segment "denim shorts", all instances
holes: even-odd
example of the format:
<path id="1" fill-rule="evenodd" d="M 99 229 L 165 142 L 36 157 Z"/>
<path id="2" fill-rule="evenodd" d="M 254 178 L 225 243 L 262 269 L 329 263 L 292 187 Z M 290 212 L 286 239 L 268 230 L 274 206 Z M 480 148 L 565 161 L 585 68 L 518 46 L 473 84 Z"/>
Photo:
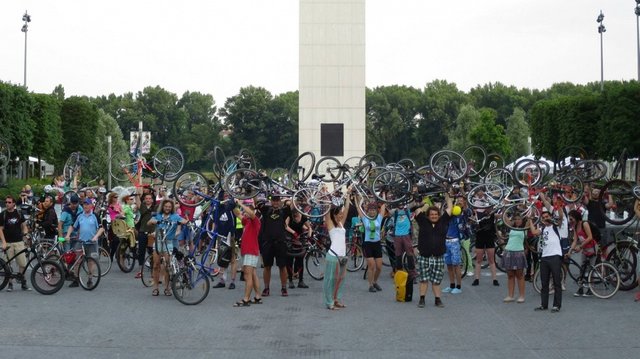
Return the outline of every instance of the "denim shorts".
<path id="1" fill-rule="evenodd" d="M 456 239 L 446 239 L 446 251 L 444 256 L 444 260 L 446 265 L 454 265 L 454 266 L 462 264 L 460 240 Z"/>

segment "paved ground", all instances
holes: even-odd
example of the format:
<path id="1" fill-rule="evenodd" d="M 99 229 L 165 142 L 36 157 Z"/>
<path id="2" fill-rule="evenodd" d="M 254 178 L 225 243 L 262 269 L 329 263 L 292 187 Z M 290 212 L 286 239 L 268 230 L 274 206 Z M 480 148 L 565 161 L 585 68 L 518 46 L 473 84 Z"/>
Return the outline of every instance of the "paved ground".
<path id="1" fill-rule="evenodd" d="M 151 297 L 151 289 L 143 287 L 140 281 L 114 267 L 95 291 L 88 292 L 78 288 L 64 288 L 53 296 L 44 296 L 34 292 L 0 292 L 2 315 L 0 358 L 32 358 L 46 356 L 50 358 L 247 358 L 319 357 L 338 358 L 414 358 L 418 357 L 449 358 L 640 358 L 638 335 L 640 319 L 640 303 L 633 303 L 633 292 L 620 292 L 613 299 L 573 298 L 574 285 L 570 285 L 565 295 L 561 313 L 534 312 L 533 308 L 539 304 L 539 297 L 528 283 L 526 304 L 501 303 L 506 293 L 506 278 L 502 274 L 499 287 L 492 286 L 489 278 L 484 273 L 479 287 L 470 287 L 471 279 L 464 279 L 462 295 L 444 295 L 445 308 L 434 308 L 432 295 L 428 297 L 426 309 L 416 308 L 417 301 L 410 303 L 395 303 L 392 281 L 386 267 L 381 283 L 384 291 L 370 294 L 361 273 L 352 273 L 347 277 L 345 302 L 349 307 L 339 311 L 325 310 L 321 300 L 321 283 L 309 279 L 310 289 L 291 289 L 289 297 L 283 298 L 277 294 L 264 299 L 265 303 L 247 308 L 232 308 L 233 302 L 241 298 L 242 281 L 236 290 L 213 289 L 207 299 L 198 306 L 184 306 L 172 297 Z"/>

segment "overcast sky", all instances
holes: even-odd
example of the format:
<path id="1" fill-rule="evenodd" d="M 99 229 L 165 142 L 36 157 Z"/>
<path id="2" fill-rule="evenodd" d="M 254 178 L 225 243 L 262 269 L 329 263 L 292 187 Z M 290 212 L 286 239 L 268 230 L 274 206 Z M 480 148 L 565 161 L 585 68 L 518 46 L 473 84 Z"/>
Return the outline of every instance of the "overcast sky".
<path id="1" fill-rule="evenodd" d="M 228 97 L 237 94 L 241 87 L 250 85 L 261 86 L 275 94 L 298 89 L 298 0 L 0 0 L 0 80 L 19 84 L 23 82 L 24 37 L 21 18 L 26 9 L 32 17 L 28 34 L 27 84 L 31 91 L 50 93 L 57 84 L 63 84 L 67 95 L 86 95 L 91 96 L 140 91 L 146 86 L 158 85 L 179 95 L 186 91 L 198 91 L 212 94 L 220 107 Z M 366 83 L 368 87 L 399 84 L 421 87 L 435 79 L 446 79 L 466 91 L 479 84 L 498 81 L 519 87 L 546 88 L 556 82 L 586 83 L 600 80 L 600 46 L 596 20 L 599 10 L 604 10 L 606 31 L 604 41 L 605 80 L 629 80 L 637 78 L 637 57 L 635 0 L 465 0 L 447 1 L 425 0 L 366 0 Z"/>

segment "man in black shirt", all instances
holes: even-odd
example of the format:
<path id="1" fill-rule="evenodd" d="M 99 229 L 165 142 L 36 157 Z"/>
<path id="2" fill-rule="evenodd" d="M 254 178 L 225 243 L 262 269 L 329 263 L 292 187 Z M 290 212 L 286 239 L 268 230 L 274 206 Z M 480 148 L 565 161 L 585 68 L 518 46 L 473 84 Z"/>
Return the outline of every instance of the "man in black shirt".
<path id="1" fill-rule="evenodd" d="M 428 283 L 431 282 L 435 298 L 435 305 L 438 307 L 444 307 L 440 297 L 441 293 L 440 284 L 444 275 L 444 255 L 446 251 L 446 236 L 453 205 L 453 201 L 450 195 L 445 194 L 446 206 L 441 217 L 439 208 L 433 206 L 429 207 L 425 209 L 426 205 L 418 209 L 415 213 L 415 219 L 419 227 L 418 246 L 419 254 L 417 257 L 420 299 L 418 306 L 422 309 L 425 305 L 425 298 L 428 287 Z"/>
<path id="2" fill-rule="evenodd" d="M 584 191 L 583 202 L 587 208 L 588 214 L 588 220 L 595 223 L 599 229 L 603 229 L 606 227 L 606 223 L 605 214 L 606 210 L 612 208 L 614 203 L 610 195 L 608 199 L 604 205 L 599 202 L 600 190 L 601 189 L 593 188 L 588 184 L 584 184 Z"/>
<path id="3" fill-rule="evenodd" d="M 279 269 L 281 285 L 281 296 L 288 296 L 286 285 L 287 283 L 287 273 L 286 268 L 287 260 L 285 239 L 286 237 L 286 226 L 285 219 L 290 216 L 290 208 L 286 206 L 282 206 L 280 195 L 276 194 L 272 194 L 270 200 L 270 206 L 265 206 L 261 209 L 262 215 L 262 219 L 261 230 L 259 238 L 260 250 L 264 266 L 263 281 L 264 279 L 264 288 L 262 296 L 269 296 L 269 291 L 271 275 L 271 268 L 275 262 Z"/>
<path id="4" fill-rule="evenodd" d="M 6 253 L 7 259 L 11 258 L 25 248 L 23 237 L 27 235 L 28 231 L 27 225 L 19 211 L 16 208 L 16 200 L 11 196 L 7 196 L 5 200 L 6 210 L 0 213 L 0 237 L 1 247 Z M 19 268 L 19 272 L 22 273 L 26 266 L 26 258 L 24 252 L 16 258 Z M 24 290 L 30 290 L 26 283 L 26 279 L 22 278 L 21 288 Z M 9 281 L 7 291 L 13 291 L 13 284 Z"/>

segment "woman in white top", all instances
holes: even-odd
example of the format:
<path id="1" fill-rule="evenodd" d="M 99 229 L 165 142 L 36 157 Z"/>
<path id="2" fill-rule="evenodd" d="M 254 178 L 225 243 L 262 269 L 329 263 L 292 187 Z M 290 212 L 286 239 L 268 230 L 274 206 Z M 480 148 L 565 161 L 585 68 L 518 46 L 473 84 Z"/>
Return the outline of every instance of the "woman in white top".
<path id="1" fill-rule="evenodd" d="M 323 294 L 324 302 L 327 308 L 332 310 L 337 309 L 346 308 L 342 301 L 343 288 L 346 271 L 346 234 L 344 226 L 349 208 L 350 201 L 346 200 L 344 206 L 334 207 L 325 215 L 325 223 L 327 227 L 331 242 L 331 246 L 326 255 L 326 264 L 323 285 Z M 351 190 L 349 187 L 345 198 L 349 198 Z"/>

